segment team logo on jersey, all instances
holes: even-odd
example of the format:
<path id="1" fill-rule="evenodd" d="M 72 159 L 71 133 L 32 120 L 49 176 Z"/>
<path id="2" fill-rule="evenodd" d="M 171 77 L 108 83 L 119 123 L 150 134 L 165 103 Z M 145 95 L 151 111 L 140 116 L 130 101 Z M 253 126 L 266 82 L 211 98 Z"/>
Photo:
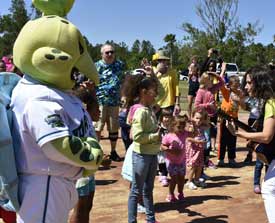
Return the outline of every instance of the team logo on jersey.
<path id="1" fill-rule="evenodd" d="M 88 135 L 86 134 L 89 134 L 90 125 L 89 124 L 88 117 L 87 119 L 86 115 L 84 115 L 83 119 L 82 119 L 80 124 L 79 127 L 73 130 L 73 135 L 79 137 L 83 137 Z"/>
<path id="2" fill-rule="evenodd" d="M 47 116 L 47 118 L 45 118 L 45 122 L 53 128 L 58 127 L 65 127 L 64 123 L 60 115 L 58 114 L 55 114 Z"/>

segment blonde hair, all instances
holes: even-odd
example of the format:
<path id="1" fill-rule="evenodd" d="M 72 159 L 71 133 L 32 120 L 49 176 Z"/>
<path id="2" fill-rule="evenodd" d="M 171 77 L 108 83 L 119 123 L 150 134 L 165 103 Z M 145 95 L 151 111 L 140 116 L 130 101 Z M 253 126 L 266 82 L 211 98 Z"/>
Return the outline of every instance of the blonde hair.
<path id="1" fill-rule="evenodd" d="M 207 88 L 206 83 L 209 83 L 209 80 L 212 80 L 210 79 L 211 75 L 210 75 L 206 72 L 205 72 L 201 75 L 200 80 L 200 88 L 206 88 L 206 86 Z"/>

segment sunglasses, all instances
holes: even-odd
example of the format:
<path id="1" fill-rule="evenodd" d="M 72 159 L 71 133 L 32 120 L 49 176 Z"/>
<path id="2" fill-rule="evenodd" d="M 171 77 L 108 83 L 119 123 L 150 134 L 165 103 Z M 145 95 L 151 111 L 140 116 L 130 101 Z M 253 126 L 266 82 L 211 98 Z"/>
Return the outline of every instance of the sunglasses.
<path id="1" fill-rule="evenodd" d="M 105 54 L 107 55 L 112 54 L 110 55 L 114 54 L 114 51 L 106 51 Z"/>

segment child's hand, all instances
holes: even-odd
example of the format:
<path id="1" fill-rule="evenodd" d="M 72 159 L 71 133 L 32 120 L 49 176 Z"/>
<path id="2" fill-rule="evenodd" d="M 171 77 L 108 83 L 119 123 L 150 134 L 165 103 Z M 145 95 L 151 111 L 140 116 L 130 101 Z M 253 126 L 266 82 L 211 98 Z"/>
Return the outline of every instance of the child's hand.
<path id="1" fill-rule="evenodd" d="M 210 103 L 208 103 L 207 107 L 212 110 L 215 110 L 216 108 L 215 102 L 214 101 Z"/>

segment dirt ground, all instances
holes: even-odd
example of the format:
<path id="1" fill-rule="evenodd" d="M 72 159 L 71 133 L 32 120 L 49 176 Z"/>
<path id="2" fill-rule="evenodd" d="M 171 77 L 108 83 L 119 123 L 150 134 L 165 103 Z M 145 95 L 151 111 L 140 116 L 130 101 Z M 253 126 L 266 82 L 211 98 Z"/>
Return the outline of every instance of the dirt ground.
<path id="1" fill-rule="evenodd" d="M 168 191 L 168 187 L 162 187 L 156 178 L 155 183 L 154 198 L 156 217 L 161 223 L 179 223 L 183 222 L 187 223 L 223 223 L 227 222 L 232 223 L 244 222 L 255 223 L 265 223 L 267 220 L 261 195 L 254 194 L 253 189 L 253 174 L 255 162 L 251 165 L 243 165 L 243 161 L 247 153 L 247 149 L 244 148 L 245 140 L 238 139 L 237 158 L 238 168 L 229 168 L 207 169 L 205 172 L 212 178 L 207 183 L 207 188 L 191 191 L 186 188 L 184 189 L 185 197 L 185 202 L 172 204 L 165 201 Z M 113 162 L 110 169 L 101 169 L 96 174 L 96 190 L 93 209 L 91 213 L 91 222 L 96 223 L 103 222 L 122 223 L 127 222 L 127 203 L 129 191 L 129 183 L 121 177 L 121 170 L 122 162 Z M 120 155 L 124 156 L 125 150 L 120 138 L 117 148 Z M 110 148 L 108 140 L 101 141 L 106 154 Z M 138 214 L 138 222 L 145 222 L 145 214 Z M 242 114 L 241 119 L 247 120 L 247 116 Z M 215 163 L 217 159 L 215 156 L 211 158 Z"/>
<path id="2" fill-rule="evenodd" d="M 212 178 L 207 183 L 207 188 L 191 191 L 186 188 L 184 189 L 185 197 L 184 202 L 171 204 L 165 201 L 168 191 L 168 187 L 162 187 L 156 178 L 155 182 L 154 198 L 156 217 L 161 223 L 237 223 L 241 222 L 258 223 L 267 223 L 262 197 L 253 193 L 253 174 L 255 161 L 252 165 L 246 166 L 242 164 L 247 152 L 247 148 L 244 148 L 245 140 L 238 140 L 237 156 L 238 168 L 229 168 L 207 169 L 205 172 Z M 121 170 L 122 162 L 113 162 L 110 169 L 100 169 L 96 174 L 96 190 L 93 209 L 90 215 L 92 223 L 127 223 L 127 203 L 129 191 L 129 183 L 121 177 Z M 120 155 L 124 157 L 125 151 L 121 139 L 119 139 L 117 148 Z M 110 145 L 108 140 L 104 139 L 101 142 L 106 153 L 109 152 Z M 145 222 L 145 214 L 138 214 L 138 222 Z M 242 115 L 241 120 L 247 120 L 247 115 Z M 216 162 L 216 156 L 211 159 Z"/>

